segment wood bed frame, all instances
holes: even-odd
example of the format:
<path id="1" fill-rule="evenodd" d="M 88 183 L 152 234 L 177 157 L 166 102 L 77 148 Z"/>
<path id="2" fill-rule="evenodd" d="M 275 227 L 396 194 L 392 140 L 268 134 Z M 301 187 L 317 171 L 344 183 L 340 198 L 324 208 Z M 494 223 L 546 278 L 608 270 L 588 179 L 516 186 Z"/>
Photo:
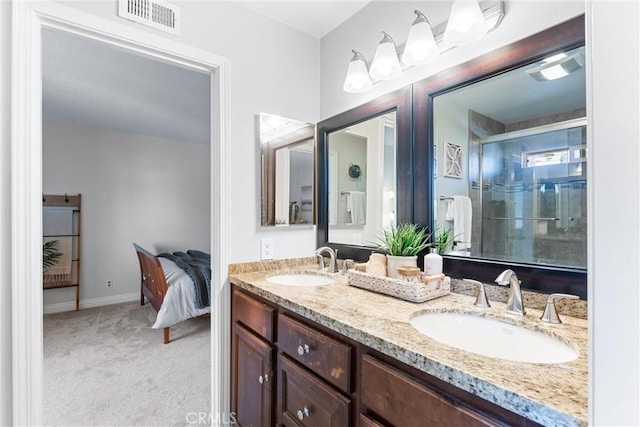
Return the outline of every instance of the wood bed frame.
<path id="1" fill-rule="evenodd" d="M 144 306 L 145 296 L 157 312 L 159 311 L 168 288 L 162 267 L 157 257 L 151 253 L 134 243 L 134 247 L 136 251 L 140 265 L 141 275 L 141 297 L 140 304 Z M 170 327 L 164 327 L 164 344 L 170 343 Z"/>

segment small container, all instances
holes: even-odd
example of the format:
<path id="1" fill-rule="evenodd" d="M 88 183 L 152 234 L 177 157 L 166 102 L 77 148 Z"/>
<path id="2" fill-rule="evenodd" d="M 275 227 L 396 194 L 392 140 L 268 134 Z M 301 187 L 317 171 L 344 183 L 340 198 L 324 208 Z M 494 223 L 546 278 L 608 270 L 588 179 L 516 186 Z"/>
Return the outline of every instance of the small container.
<path id="1" fill-rule="evenodd" d="M 431 276 L 441 274 L 443 273 L 443 260 L 442 256 L 438 254 L 436 248 L 431 248 L 431 252 L 424 256 L 424 271 L 426 275 Z"/>

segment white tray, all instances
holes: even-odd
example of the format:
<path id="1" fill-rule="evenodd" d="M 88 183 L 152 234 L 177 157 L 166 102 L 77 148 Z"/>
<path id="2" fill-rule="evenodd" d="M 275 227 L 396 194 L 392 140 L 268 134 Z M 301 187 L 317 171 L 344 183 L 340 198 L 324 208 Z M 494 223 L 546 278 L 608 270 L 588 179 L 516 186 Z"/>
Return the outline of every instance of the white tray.
<path id="1" fill-rule="evenodd" d="M 348 284 L 357 287 L 388 295 L 405 300 L 418 303 L 433 299 L 450 294 L 450 277 L 446 276 L 442 280 L 431 282 L 428 286 L 426 283 L 409 281 L 373 275 L 354 270 L 348 270 Z"/>

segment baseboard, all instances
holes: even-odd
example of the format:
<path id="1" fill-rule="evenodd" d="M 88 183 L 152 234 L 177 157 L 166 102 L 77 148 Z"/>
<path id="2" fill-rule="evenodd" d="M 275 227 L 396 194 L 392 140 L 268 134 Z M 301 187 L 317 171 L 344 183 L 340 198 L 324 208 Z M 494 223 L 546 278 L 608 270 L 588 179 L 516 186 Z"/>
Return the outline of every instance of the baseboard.
<path id="1" fill-rule="evenodd" d="M 84 309 L 121 303 L 129 302 L 139 300 L 140 296 L 139 292 L 132 293 L 113 296 L 89 299 L 79 301 L 80 309 Z M 62 303 L 45 305 L 43 308 L 43 314 L 48 314 L 75 310 L 75 301 Z"/>

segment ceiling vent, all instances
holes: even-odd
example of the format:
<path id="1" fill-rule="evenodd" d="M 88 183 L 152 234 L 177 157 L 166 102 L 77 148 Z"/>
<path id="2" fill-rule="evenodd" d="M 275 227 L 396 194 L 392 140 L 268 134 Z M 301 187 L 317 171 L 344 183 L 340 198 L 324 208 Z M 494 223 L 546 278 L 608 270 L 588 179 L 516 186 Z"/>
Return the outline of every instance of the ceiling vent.
<path id="1" fill-rule="evenodd" d="M 180 7 L 158 0 L 119 0 L 118 16 L 154 28 L 168 32 L 175 35 L 179 35 L 180 31 Z"/>

